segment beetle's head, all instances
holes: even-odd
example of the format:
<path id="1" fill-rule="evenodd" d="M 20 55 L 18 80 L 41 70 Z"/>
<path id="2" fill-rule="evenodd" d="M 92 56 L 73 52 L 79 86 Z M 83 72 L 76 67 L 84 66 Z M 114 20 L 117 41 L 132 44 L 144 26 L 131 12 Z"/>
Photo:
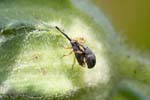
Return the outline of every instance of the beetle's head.
<path id="1" fill-rule="evenodd" d="M 72 45 L 75 44 L 77 44 L 77 41 L 73 40 L 70 41 Z"/>

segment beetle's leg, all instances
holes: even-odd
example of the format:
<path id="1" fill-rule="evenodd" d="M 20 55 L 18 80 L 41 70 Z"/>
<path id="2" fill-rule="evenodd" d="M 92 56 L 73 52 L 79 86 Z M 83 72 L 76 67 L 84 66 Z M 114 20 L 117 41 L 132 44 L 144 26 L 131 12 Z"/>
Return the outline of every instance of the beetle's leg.
<path id="1" fill-rule="evenodd" d="M 86 43 L 86 41 L 84 37 L 76 37 L 78 38 L 74 38 L 73 40 L 79 42 L 80 43 L 84 43 L 82 44 Z"/>
<path id="2" fill-rule="evenodd" d="M 68 56 L 72 54 L 73 53 L 73 49 L 69 54 L 63 55 L 62 58 L 66 56 Z"/>
<path id="3" fill-rule="evenodd" d="M 84 65 L 83 63 L 82 67 L 86 67 L 86 59 L 84 57 Z"/>
<path id="4" fill-rule="evenodd" d="M 64 49 L 72 49 L 72 47 L 64 47 Z"/>
<path id="5" fill-rule="evenodd" d="M 72 67 L 72 71 L 76 62 L 76 60 L 75 56 L 73 62 Z"/>
<path id="6" fill-rule="evenodd" d="M 84 53 L 83 52 L 79 50 L 78 50 L 76 51 L 75 52 L 75 53 L 80 54 Z"/>

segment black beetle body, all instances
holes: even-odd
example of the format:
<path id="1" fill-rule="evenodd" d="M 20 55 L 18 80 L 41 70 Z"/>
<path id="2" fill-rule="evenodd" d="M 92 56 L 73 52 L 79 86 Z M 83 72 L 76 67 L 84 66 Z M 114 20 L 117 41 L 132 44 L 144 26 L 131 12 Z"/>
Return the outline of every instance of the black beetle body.
<path id="1" fill-rule="evenodd" d="M 93 68 L 95 66 L 96 62 L 96 57 L 92 51 L 86 46 L 82 47 L 84 48 L 85 62 L 86 61 L 88 68 Z"/>

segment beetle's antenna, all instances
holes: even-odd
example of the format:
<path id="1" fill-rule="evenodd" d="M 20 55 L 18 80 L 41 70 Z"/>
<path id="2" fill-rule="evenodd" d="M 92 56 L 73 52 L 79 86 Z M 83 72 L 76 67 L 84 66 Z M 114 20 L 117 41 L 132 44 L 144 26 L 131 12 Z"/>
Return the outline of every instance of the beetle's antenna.
<path id="1" fill-rule="evenodd" d="M 60 28 L 56 26 L 55 28 L 59 31 L 70 41 L 73 39 L 69 38 L 69 36 L 61 30 L 60 29 Z"/>

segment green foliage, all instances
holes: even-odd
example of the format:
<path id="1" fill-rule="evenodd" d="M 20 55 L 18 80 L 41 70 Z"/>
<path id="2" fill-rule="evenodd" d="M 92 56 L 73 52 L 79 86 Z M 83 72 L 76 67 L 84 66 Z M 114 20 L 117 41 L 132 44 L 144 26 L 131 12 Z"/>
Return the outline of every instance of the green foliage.
<path id="1" fill-rule="evenodd" d="M 103 100 L 110 99 L 117 100 L 119 97 L 122 100 L 130 99 L 141 100 L 140 94 L 144 97 L 146 96 L 142 94 L 149 94 L 149 86 L 146 85 L 150 83 L 149 74 L 150 70 L 149 67 L 150 63 L 145 63 L 140 60 L 134 55 L 128 56 L 126 49 L 121 47 L 119 42 L 114 40 L 115 36 L 111 34 L 107 34 L 107 31 L 96 23 L 95 23 L 93 19 L 82 12 L 74 8 L 69 0 L 42 0 L 28 0 L 24 1 L 18 0 L 11 1 L 7 0 L 2 0 L 0 3 L 0 40 L 1 38 L 0 45 L 0 95 L 5 99 L 39 99 L 60 99 L 64 100 L 68 99 L 75 100 L 84 100 L 86 97 L 86 100 Z M 97 63 L 95 68 L 90 70 L 83 68 L 77 64 L 75 66 L 73 70 L 71 68 L 73 61 L 73 55 L 65 58 L 61 58 L 63 54 L 67 54 L 69 51 L 64 50 L 64 46 L 69 47 L 70 45 L 67 41 L 54 27 L 56 25 L 65 29 L 69 36 L 73 37 L 77 37 L 84 36 L 87 40 L 87 45 L 93 50 L 96 55 L 97 59 Z M 124 80 L 140 88 L 136 91 L 135 87 L 127 87 L 123 88 L 127 83 L 124 84 L 120 83 Z M 137 80 L 137 82 L 133 82 L 130 80 Z M 140 92 L 137 91 L 144 91 Z"/>

